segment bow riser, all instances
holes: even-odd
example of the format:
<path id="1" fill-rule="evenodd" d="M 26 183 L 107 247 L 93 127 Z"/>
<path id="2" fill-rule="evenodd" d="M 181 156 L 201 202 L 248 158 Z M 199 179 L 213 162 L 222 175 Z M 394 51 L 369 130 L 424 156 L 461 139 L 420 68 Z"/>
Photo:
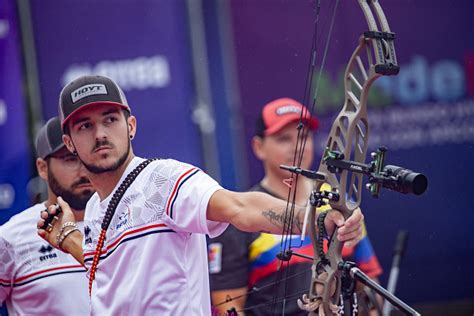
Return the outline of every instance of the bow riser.
<path id="1" fill-rule="evenodd" d="M 345 86 L 346 92 L 345 103 L 334 123 L 328 136 L 327 149 L 343 153 L 346 158 L 364 164 L 368 147 L 369 128 L 367 110 L 367 99 L 369 90 L 372 84 L 380 75 L 375 73 L 373 66 L 369 66 L 368 72 L 362 65 L 360 54 L 366 51 L 366 46 L 370 46 L 372 42 L 361 38 L 347 66 L 345 76 Z M 362 185 L 363 175 L 343 170 L 339 173 L 330 172 L 323 156 L 317 173 L 324 174 L 333 191 L 339 193 L 339 201 L 328 201 L 332 209 L 337 209 L 347 219 L 360 204 L 362 195 Z M 330 263 L 323 268 L 328 275 L 322 296 L 323 306 L 326 315 L 334 314 L 335 306 L 339 300 L 341 284 L 338 263 L 342 261 L 341 253 L 343 245 L 337 238 L 337 228 L 331 239 L 327 257 Z M 363 74 L 362 83 L 355 74 L 355 68 Z M 323 182 L 315 186 L 319 189 Z M 336 285 L 331 284 L 336 281 Z"/>
<path id="2" fill-rule="evenodd" d="M 397 64 L 393 40 L 395 36 L 390 31 L 385 15 L 377 0 L 358 0 L 367 21 L 370 30 L 360 37 L 359 42 L 350 59 L 345 72 L 345 104 L 332 125 L 328 138 L 326 151 L 321 161 L 317 172 L 323 180 L 315 180 L 314 190 L 319 192 L 323 183 L 329 183 L 333 192 L 339 193 L 339 200 L 329 201 L 331 208 L 336 209 L 342 213 L 344 218 L 348 218 L 361 203 L 363 174 L 346 170 L 336 170 L 327 165 L 328 154 L 343 154 L 343 159 L 347 159 L 364 164 L 368 148 L 369 128 L 367 109 L 367 101 L 370 88 L 377 78 L 383 75 L 394 75 L 398 73 L 399 68 Z M 317 315 L 318 306 L 322 303 L 325 315 L 338 314 L 337 304 L 339 300 L 341 289 L 341 273 L 338 269 L 338 265 L 342 260 L 341 254 L 343 243 L 337 240 L 337 230 L 332 236 L 326 257 L 330 262 L 326 265 L 318 255 L 317 246 L 317 233 L 314 225 L 309 225 L 314 250 L 313 271 L 309 294 L 303 297 L 304 304 L 299 306 L 310 312 L 310 315 Z M 316 210 L 314 206 L 309 215 L 309 223 L 315 223 L 316 217 Z M 379 31 L 372 9 L 376 12 L 382 32 Z M 361 56 L 364 52 L 366 53 L 365 64 Z"/>

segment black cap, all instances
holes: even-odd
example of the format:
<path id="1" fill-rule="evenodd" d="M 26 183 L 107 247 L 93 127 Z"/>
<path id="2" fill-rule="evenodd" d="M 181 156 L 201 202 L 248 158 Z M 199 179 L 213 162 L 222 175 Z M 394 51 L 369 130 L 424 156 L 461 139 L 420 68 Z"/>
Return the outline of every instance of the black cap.
<path id="1" fill-rule="evenodd" d="M 62 139 L 63 132 L 62 131 L 60 122 L 59 117 L 52 117 L 39 131 L 36 140 L 36 151 L 39 158 L 45 159 L 61 149 L 65 146 Z"/>
<path id="2" fill-rule="evenodd" d="M 59 102 L 59 114 L 62 128 L 64 129 L 65 125 L 72 115 L 80 109 L 89 106 L 100 104 L 114 104 L 126 109 L 130 112 L 129 105 L 123 92 L 116 82 L 105 76 L 94 75 L 96 76 L 83 76 L 76 79 L 65 86 L 61 92 Z"/>

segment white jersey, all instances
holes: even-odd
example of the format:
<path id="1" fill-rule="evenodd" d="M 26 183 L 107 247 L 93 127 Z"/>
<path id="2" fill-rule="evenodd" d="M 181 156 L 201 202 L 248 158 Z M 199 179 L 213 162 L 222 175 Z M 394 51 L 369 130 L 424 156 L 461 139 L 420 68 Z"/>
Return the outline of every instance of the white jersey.
<path id="1" fill-rule="evenodd" d="M 205 234 L 214 237 L 223 232 L 228 224 L 206 220 L 208 202 L 213 193 L 222 188 L 217 182 L 196 167 L 173 160 L 159 160 L 151 163 L 142 171 L 128 189 L 119 203 L 106 234 L 106 239 L 92 288 L 91 308 L 94 315 L 211 315 L 206 239 Z M 90 269 L 106 209 L 114 192 L 101 202 L 98 193 L 94 194 L 87 204 L 85 220 L 84 255 L 86 267 Z M 114 191 L 131 171 L 145 159 L 135 157 L 129 165 Z"/>
<path id="2" fill-rule="evenodd" d="M 46 209 L 45 204 L 39 203 L 14 216 L 0 228 L 0 303 L 5 301 L 10 316 L 17 315 L 87 315 L 89 311 L 89 301 L 85 268 L 78 263 L 72 256 L 54 248 L 37 235 L 37 222 L 40 217 L 40 212 Z M 79 222 L 78 226 L 82 227 L 83 223 Z"/>

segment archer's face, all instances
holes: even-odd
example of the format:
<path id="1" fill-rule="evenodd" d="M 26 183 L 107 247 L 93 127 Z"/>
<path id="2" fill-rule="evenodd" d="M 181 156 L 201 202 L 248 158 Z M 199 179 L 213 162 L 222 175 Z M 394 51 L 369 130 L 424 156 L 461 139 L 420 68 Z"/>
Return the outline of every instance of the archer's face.
<path id="1" fill-rule="evenodd" d="M 115 105 L 105 104 L 101 104 L 88 107 L 77 113 L 72 117 L 68 123 L 70 133 L 68 142 L 68 137 L 66 134 L 66 143 L 69 149 L 75 149 L 84 165 L 90 172 L 97 174 L 114 171 L 124 163 L 130 154 L 130 132 L 135 133 L 135 117 L 130 117 L 126 120 L 121 108 Z"/>
<path id="2" fill-rule="evenodd" d="M 289 124 L 276 133 L 263 138 L 261 148 L 264 155 L 262 159 L 268 171 L 278 174 L 283 179 L 288 177 L 288 172 L 281 170 L 279 166 L 283 164 L 292 166 L 294 164 L 295 150 L 298 138 L 297 121 Z M 313 159 L 313 136 L 312 132 L 309 132 L 305 146 L 301 167 L 307 169 L 311 166 Z"/>

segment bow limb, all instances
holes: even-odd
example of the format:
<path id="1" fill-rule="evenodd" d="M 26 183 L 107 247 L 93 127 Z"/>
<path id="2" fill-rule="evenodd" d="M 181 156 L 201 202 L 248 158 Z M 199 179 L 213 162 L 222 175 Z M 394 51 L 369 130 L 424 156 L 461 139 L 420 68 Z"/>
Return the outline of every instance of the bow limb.
<path id="1" fill-rule="evenodd" d="M 386 17 L 378 1 L 374 0 L 359 0 L 359 4 L 366 18 L 369 30 L 360 37 L 359 42 L 348 63 L 345 73 L 345 102 L 341 111 L 333 123 L 328 138 L 325 152 L 322 158 L 317 172 L 320 177 L 314 181 L 314 192 L 321 192 L 321 186 L 325 183 L 329 184 L 333 193 L 339 197 L 329 201 L 330 206 L 343 214 L 344 218 L 348 218 L 361 203 L 363 174 L 359 172 L 357 163 L 364 164 L 368 148 L 368 140 L 370 132 L 367 111 L 367 101 L 370 88 L 375 80 L 383 75 L 396 75 L 399 70 L 397 63 L 393 41 L 395 36 L 390 31 Z M 324 311 L 320 314 L 330 315 L 337 314 L 341 290 L 341 274 L 337 265 L 342 261 L 341 254 L 343 243 L 337 240 L 337 228 L 330 241 L 328 250 L 324 258 L 320 256 L 321 241 L 317 237 L 315 225 L 309 225 L 310 234 L 315 252 L 312 268 L 313 273 L 310 287 L 309 294 L 303 297 L 303 303 L 299 306 L 312 313 L 309 315 L 315 315 L 321 303 Z M 335 162 L 348 158 L 354 164 L 342 167 Z M 309 214 L 309 223 L 315 223 L 316 206 Z"/>

